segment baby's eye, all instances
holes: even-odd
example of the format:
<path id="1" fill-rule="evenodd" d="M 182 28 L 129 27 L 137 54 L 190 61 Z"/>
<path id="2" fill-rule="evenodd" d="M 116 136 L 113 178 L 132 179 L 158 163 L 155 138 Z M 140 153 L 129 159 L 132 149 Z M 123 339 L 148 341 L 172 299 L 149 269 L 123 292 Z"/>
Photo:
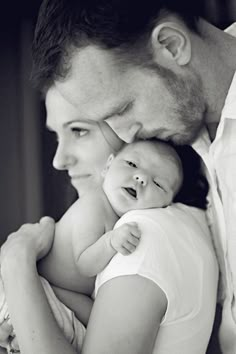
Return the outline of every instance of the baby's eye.
<path id="1" fill-rule="evenodd" d="M 134 168 L 137 168 L 137 165 L 131 161 L 126 161 L 128 165 Z"/>
<path id="2" fill-rule="evenodd" d="M 88 130 L 79 128 L 77 127 L 71 127 L 71 130 L 73 134 L 77 137 L 82 137 L 88 133 Z"/>
<path id="3" fill-rule="evenodd" d="M 153 181 L 155 185 L 162 189 L 163 189 L 159 183 L 154 180 L 155 181 Z"/>

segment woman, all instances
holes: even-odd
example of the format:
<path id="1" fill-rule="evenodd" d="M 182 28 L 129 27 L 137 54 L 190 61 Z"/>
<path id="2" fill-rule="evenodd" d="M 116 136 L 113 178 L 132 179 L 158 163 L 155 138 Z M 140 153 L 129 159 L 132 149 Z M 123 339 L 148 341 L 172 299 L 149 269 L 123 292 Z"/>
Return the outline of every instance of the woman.
<path id="1" fill-rule="evenodd" d="M 82 354 L 128 353 L 133 354 L 170 353 L 169 342 L 176 348 L 175 353 L 204 353 L 210 334 L 214 317 L 217 282 L 217 268 L 210 242 L 204 215 L 196 209 L 181 206 L 171 210 L 165 218 L 154 212 L 131 213 L 120 220 L 120 223 L 136 221 L 141 225 L 143 242 L 139 253 L 124 257 L 114 257 L 107 269 L 98 277 L 96 289 L 97 293 L 88 326 Z M 54 222 L 44 218 L 39 224 L 23 227 L 8 239 L 1 251 L 1 271 L 11 317 L 22 353 L 27 354 L 33 352 L 37 354 L 76 353 L 66 340 L 58 327 L 52 314 L 37 274 L 36 261 L 43 257 L 49 250 L 53 240 Z M 77 111 L 60 94 L 55 87 L 49 89 L 46 99 L 47 113 L 47 124 L 58 136 L 58 148 L 53 164 L 58 169 L 66 169 L 71 177 L 73 185 L 81 195 L 101 182 L 101 173 L 106 160 L 112 149 L 98 127 L 90 121 L 77 119 Z M 145 260 L 142 264 L 147 264 L 151 257 L 154 264 L 141 272 L 136 269 L 141 260 Z M 190 348 L 189 340 L 184 352 L 179 349 L 188 336 L 193 338 Z M 168 248 L 174 236 L 176 240 L 176 249 Z M 182 289 L 183 278 L 189 284 Z M 180 314 L 179 308 L 184 309 Z M 155 278 L 161 274 L 160 279 Z M 174 284 L 171 289 L 170 284 Z"/>

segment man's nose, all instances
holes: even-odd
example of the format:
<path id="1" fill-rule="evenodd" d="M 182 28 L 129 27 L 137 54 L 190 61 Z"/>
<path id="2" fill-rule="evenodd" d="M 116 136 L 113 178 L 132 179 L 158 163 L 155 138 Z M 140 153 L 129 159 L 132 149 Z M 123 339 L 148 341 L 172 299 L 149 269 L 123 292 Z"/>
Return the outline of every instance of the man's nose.
<path id="1" fill-rule="evenodd" d="M 124 127 L 120 126 L 120 124 L 119 123 L 115 123 L 111 121 L 108 120 L 107 122 L 115 133 L 119 136 L 118 137 L 126 143 L 131 143 L 138 137 L 138 133 L 141 127 L 141 124 L 137 123 L 135 123 L 131 125 L 128 127 L 124 125 Z"/>
<path id="2" fill-rule="evenodd" d="M 133 178 L 136 182 L 142 186 L 146 186 L 148 181 L 147 176 L 143 173 L 136 173 L 133 177 Z"/>
<path id="3" fill-rule="evenodd" d="M 76 159 L 70 152 L 69 149 L 64 146 L 64 144 L 59 143 L 55 154 L 53 160 L 53 167 L 58 170 L 64 170 L 68 169 L 68 167 L 74 164 Z"/>

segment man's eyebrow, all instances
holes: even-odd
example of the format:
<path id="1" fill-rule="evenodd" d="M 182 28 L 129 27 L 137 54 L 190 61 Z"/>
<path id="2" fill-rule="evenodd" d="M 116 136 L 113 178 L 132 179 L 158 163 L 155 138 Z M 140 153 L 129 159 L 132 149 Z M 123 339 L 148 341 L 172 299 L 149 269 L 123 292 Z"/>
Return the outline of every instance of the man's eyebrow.
<path id="1" fill-rule="evenodd" d="M 64 123 L 63 126 L 67 126 L 74 123 L 89 124 L 96 125 L 97 123 L 97 122 L 91 119 L 87 118 L 82 119 L 80 118 L 76 118 L 78 119 L 73 119 L 70 121 Z"/>
<path id="2" fill-rule="evenodd" d="M 118 113 L 122 113 L 126 111 L 130 108 L 131 108 L 132 104 L 133 104 L 133 100 L 128 100 L 128 101 L 116 104 L 110 108 L 109 112 L 103 115 L 102 120 L 105 120 L 109 118 Z"/>

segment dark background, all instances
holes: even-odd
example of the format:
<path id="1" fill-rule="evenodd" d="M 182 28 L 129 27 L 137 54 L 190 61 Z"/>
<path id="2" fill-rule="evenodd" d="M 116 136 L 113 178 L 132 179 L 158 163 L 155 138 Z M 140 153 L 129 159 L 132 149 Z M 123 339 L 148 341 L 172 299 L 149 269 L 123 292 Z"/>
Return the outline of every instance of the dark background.
<path id="1" fill-rule="evenodd" d="M 31 63 L 31 45 L 34 26 L 41 1 L 37 0 L 30 1 L 15 1 L 1 2 L 0 13 L 0 244 L 4 241 L 7 235 L 25 222 L 34 222 L 44 215 L 49 215 L 58 219 L 69 205 L 76 197 L 74 190 L 70 186 L 65 175 L 54 170 L 51 166 L 52 159 L 56 146 L 51 134 L 44 129 L 45 121 L 45 112 L 44 103 L 39 94 L 32 86 L 30 81 Z"/>
<path id="2" fill-rule="evenodd" d="M 7 235 L 18 228 L 23 223 L 37 221 L 42 215 L 49 215 L 58 219 L 76 197 L 75 193 L 69 184 L 66 175 L 53 170 L 51 163 L 56 145 L 49 133 L 44 129 L 45 121 L 45 112 L 44 103 L 37 91 L 33 89 L 30 82 L 31 62 L 31 56 L 30 52 L 34 26 L 41 0 L 22 1 L 16 1 L 1 2 L 0 9 L 0 244 L 4 241 Z M 236 0 L 206 0 L 205 17 L 214 24 L 223 29 L 236 20 Z M 219 354 L 216 336 L 213 336 L 208 354 Z M 216 328 L 220 320 L 220 311 L 217 311 Z"/>

